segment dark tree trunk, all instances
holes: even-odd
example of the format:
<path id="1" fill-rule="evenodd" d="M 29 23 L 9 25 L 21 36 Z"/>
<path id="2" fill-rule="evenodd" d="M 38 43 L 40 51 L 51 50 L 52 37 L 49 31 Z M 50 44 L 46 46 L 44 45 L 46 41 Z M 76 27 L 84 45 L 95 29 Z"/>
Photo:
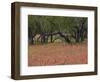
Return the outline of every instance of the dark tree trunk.
<path id="1" fill-rule="evenodd" d="M 76 35 L 76 42 L 78 43 L 80 39 L 80 34 L 79 30 L 77 30 Z"/>
<path id="2" fill-rule="evenodd" d="M 84 41 L 84 33 L 85 29 L 84 31 L 84 25 L 83 27 L 84 23 L 84 21 L 81 26 L 80 33 L 81 41 Z"/>
<path id="3" fill-rule="evenodd" d="M 41 39 L 41 43 L 45 43 L 45 33 L 43 33 L 40 35 Z"/>
<path id="4" fill-rule="evenodd" d="M 43 43 L 45 43 L 45 35 L 43 35 Z"/>
<path id="5" fill-rule="evenodd" d="M 63 34 L 64 33 L 59 32 L 59 35 L 63 38 L 64 38 L 66 42 L 70 43 L 71 42 L 69 38 L 67 38 L 69 37 Z"/>
<path id="6" fill-rule="evenodd" d="M 33 46 L 35 38 L 36 34 L 33 34 L 33 36 L 31 36 L 31 43 Z"/>

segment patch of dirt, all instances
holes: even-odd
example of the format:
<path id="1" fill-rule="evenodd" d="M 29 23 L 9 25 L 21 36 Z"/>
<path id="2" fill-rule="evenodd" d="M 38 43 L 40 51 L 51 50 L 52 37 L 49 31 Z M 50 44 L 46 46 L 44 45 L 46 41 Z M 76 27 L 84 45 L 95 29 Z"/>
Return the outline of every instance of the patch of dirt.
<path id="1" fill-rule="evenodd" d="M 28 66 L 41 66 L 56 65 L 60 65 L 75 64 L 85 64 L 89 63 L 87 61 L 88 56 L 87 51 L 87 44 L 75 44 L 77 45 L 73 44 L 72 45 L 61 43 L 49 43 L 51 44 L 39 45 L 33 45 L 29 46 L 28 61 Z"/>

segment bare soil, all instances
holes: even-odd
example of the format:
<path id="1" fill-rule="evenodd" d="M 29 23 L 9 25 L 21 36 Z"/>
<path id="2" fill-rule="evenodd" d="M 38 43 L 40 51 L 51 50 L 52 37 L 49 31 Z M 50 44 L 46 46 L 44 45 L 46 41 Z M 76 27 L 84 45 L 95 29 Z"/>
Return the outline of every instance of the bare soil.
<path id="1" fill-rule="evenodd" d="M 87 44 L 74 44 L 70 45 L 72 44 L 57 43 L 49 43 L 51 44 L 39 45 L 29 45 L 28 60 L 28 66 L 41 66 L 56 65 L 60 65 L 75 64 L 85 64 L 89 63 L 87 61 L 88 56 L 87 51 Z"/>

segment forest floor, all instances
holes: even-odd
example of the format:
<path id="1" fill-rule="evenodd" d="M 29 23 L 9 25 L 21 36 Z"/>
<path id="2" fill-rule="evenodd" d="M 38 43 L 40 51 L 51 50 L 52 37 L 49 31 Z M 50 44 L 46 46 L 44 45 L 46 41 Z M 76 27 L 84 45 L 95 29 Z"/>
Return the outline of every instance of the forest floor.
<path id="1" fill-rule="evenodd" d="M 72 44 L 57 43 L 48 43 L 50 44 L 40 45 L 31 45 L 29 46 L 28 57 L 28 66 L 41 66 L 56 65 L 64 65 L 71 64 L 69 65 L 74 64 L 87 64 L 88 62 L 87 63 L 88 59 L 87 61 L 88 57 L 87 50 L 87 46 L 86 42 L 84 45 L 84 43 L 80 44 L 74 44 L 70 45 Z"/>

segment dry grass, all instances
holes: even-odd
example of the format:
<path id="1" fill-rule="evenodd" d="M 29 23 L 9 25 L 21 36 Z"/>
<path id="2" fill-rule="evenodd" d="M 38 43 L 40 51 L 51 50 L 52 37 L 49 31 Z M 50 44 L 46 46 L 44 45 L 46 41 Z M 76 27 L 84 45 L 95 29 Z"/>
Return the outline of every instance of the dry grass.
<path id="1" fill-rule="evenodd" d="M 86 64 L 87 62 L 87 45 L 85 44 L 76 44 L 72 45 L 61 43 L 50 43 L 52 44 L 38 45 L 29 46 L 28 62 L 28 65 L 31 66 L 41 66 L 54 65 L 58 65 L 73 64 Z"/>

